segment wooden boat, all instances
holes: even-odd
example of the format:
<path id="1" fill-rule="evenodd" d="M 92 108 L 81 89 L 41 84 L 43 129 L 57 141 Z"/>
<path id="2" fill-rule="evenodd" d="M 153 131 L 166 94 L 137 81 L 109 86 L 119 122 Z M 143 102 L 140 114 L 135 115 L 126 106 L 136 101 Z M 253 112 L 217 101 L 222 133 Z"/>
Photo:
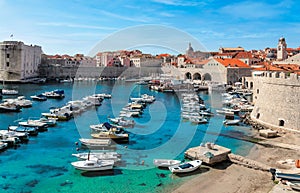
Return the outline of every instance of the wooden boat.
<path id="1" fill-rule="evenodd" d="M 120 141 L 118 142 L 122 141 L 124 142 L 129 140 L 129 135 L 126 133 L 117 134 L 117 133 L 109 131 L 110 132 L 101 132 L 93 134 L 91 134 L 92 137 L 96 139 L 111 139 L 115 141 Z"/>
<path id="2" fill-rule="evenodd" d="M 83 160 L 85 161 L 80 161 L 72 162 L 71 165 L 73 165 L 76 169 L 86 171 L 97 171 L 108 170 L 113 169 L 114 163 L 114 161 L 112 160 Z"/>
<path id="3" fill-rule="evenodd" d="M 153 162 L 154 165 L 158 167 L 168 167 L 178 165 L 182 162 L 178 160 L 164 159 L 154 159 Z"/>
<path id="4" fill-rule="evenodd" d="M 235 119 L 237 120 L 225 120 L 222 122 L 226 125 L 238 125 L 240 121 L 241 120 Z"/>
<path id="5" fill-rule="evenodd" d="M 191 172 L 195 170 L 201 166 L 202 162 L 201 160 L 193 160 L 195 161 L 186 162 L 181 164 L 177 166 L 170 166 L 169 169 L 172 173 L 182 173 Z"/>

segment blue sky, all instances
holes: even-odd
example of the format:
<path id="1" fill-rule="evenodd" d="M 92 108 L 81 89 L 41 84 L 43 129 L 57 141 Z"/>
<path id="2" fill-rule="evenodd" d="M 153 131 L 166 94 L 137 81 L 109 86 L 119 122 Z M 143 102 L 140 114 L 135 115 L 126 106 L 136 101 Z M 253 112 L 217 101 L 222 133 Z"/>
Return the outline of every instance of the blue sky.
<path id="1" fill-rule="evenodd" d="M 286 39 L 288 47 L 300 47 L 300 6 L 296 0 L 248 1 L 230 1 L 208 0 L 200 1 L 192 0 L 188 1 L 182 0 L 151 0 L 147 1 L 137 0 L 122 1 L 118 0 L 64 0 L 0 0 L 1 11 L 0 41 L 9 40 L 20 40 L 28 44 L 34 44 L 41 45 L 43 50 L 47 54 L 71 54 L 81 53 L 88 54 L 100 42 L 119 32 L 129 34 L 127 29 L 138 26 L 159 25 L 183 32 L 197 40 L 199 44 L 191 42 L 195 50 L 217 51 L 220 46 L 225 47 L 241 46 L 247 49 L 263 49 L 267 47 L 276 47 L 278 39 L 283 35 Z M 160 42 L 164 40 L 160 35 L 160 31 L 145 30 L 142 26 L 135 34 L 136 39 L 147 38 Z M 189 40 L 174 35 L 172 42 L 181 42 L 181 48 L 175 48 L 179 52 L 183 52 L 187 47 Z M 165 51 L 156 47 L 148 48 L 143 50 L 154 53 Z M 128 47 L 121 47 L 117 45 L 108 49 L 125 49 Z M 126 37 L 119 41 L 128 41 Z M 98 51 L 103 51 L 107 48 L 102 48 Z M 174 34 L 172 29 L 169 34 Z M 14 38 L 9 38 L 12 33 Z"/>

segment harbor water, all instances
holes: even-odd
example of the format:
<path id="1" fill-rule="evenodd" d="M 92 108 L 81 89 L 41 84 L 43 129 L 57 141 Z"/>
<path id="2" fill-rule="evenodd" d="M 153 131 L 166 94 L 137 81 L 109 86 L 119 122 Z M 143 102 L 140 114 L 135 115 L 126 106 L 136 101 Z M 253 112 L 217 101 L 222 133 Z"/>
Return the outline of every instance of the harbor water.
<path id="1" fill-rule="evenodd" d="M 76 100 L 95 93 L 105 93 L 112 94 L 112 99 L 104 99 L 101 106 L 89 109 L 85 112 L 66 122 L 60 122 L 54 127 L 49 127 L 48 131 L 39 133 L 37 137 L 30 137 L 28 144 L 21 144 L 20 147 L 8 149 L 0 153 L 0 192 L 34 192 L 38 193 L 47 192 L 131 192 L 167 192 L 172 188 L 176 187 L 197 175 L 201 175 L 202 170 L 190 175 L 179 176 L 173 175 L 167 170 L 155 168 L 153 164 L 153 159 L 175 159 L 184 160 L 184 151 L 189 148 L 207 142 L 212 142 L 230 148 L 235 154 L 246 155 L 254 144 L 231 137 L 237 135 L 244 135 L 250 133 L 250 127 L 245 125 L 235 126 L 223 126 L 224 116 L 215 114 L 215 110 L 221 107 L 221 93 L 213 93 L 201 92 L 197 94 L 203 99 L 205 105 L 210 108 L 215 115 L 209 119 L 209 123 L 197 125 L 181 119 L 181 93 L 162 93 L 149 90 L 146 85 L 137 85 L 123 81 L 107 81 L 99 82 L 85 81 L 72 83 L 54 83 L 42 85 L 32 84 L 8 85 L 19 90 L 19 94 L 29 99 L 31 95 L 39 94 L 43 92 L 58 89 L 64 89 L 66 97 L 60 100 L 52 99 L 42 102 L 34 101 L 32 108 L 24 108 L 18 113 L 0 113 L 0 129 L 5 130 L 11 125 L 17 125 L 19 121 L 34 117 L 40 117 L 42 112 L 48 112 L 52 108 L 61 107 L 71 100 Z M 70 154 L 77 152 L 81 145 L 76 145 L 80 138 L 90 138 L 90 130 L 89 125 L 102 123 L 108 121 L 108 118 L 118 116 L 120 111 L 129 101 L 130 96 L 136 97 L 145 93 L 156 97 L 156 101 L 145 108 L 142 117 L 134 119 L 136 123 L 134 128 L 127 129 L 129 136 L 129 144 L 116 144 L 116 150 L 121 156 L 122 162 L 111 171 L 93 172 L 84 172 L 74 169 L 70 163 L 78 160 Z"/>

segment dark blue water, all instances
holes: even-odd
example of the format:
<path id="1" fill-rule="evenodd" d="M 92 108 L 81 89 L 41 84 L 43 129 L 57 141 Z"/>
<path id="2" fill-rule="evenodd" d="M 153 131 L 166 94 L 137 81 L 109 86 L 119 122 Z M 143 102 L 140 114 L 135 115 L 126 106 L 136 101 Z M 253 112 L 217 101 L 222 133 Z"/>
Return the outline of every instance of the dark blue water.
<path id="1" fill-rule="evenodd" d="M 156 158 L 184 159 L 183 153 L 187 148 L 196 146 L 203 142 L 213 142 L 231 148 L 233 152 L 244 155 L 251 148 L 252 144 L 224 136 L 219 134 L 229 134 L 233 132 L 248 133 L 249 129 L 247 126 L 231 127 L 224 127 L 222 123 L 225 117 L 216 115 L 210 119 L 209 124 L 199 125 L 194 125 L 189 122 L 180 120 L 180 95 L 160 93 L 151 91 L 145 86 L 136 86 L 130 83 L 109 81 L 100 83 L 82 82 L 72 84 L 26 85 L 12 85 L 18 87 L 19 93 L 28 98 L 32 95 L 56 89 L 64 89 L 66 97 L 61 100 L 49 99 L 44 102 L 33 102 L 33 108 L 24 109 L 19 113 L 6 113 L 0 114 L 0 129 L 5 129 L 10 125 L 18 124 L 14 121 L 34 117 L 39 117 L 42 112 L 48 112 L 50 108 L 63 106 L 67 101 L 78 99 L 94 93 L 112 93 L 112 99 L 106 99 L 100 107 L 90 109 L 76 118 L 66 122 L 59 122 L 56 127 L 49 128 L 47 132 L 39 133 L 38 137 L 31 137 L 28 144 L 22 144 L 18 149 L 9 149 L 4 152 L 0 153 L 0 192 L 132 192 L 163 192 L 168 191 L 170 187 L 177 186 L 192 177 L 173 177 L 168 170 L 161 170 L 153 167 L 152 160 Z M 152 104 L 147 106 L 141 118 L 135 118 L 136 126 L 128 130 L 130 134 L 130 140 L 128 144 L 117 145 L 117 152 L 122 154 L 123 163 L 112 171 L 91 173 L 81 172 L 73 168 L 70 163 L 77 160 L 70 155 L 78 148 L 75 144 L 80 137 L 90 137 L 89 125 L 108 121 L 109 117 L 117 116 L 122 107 L 126 105 L 130 96 L 137 96 L 141 93 L 153 94 L 157 100 Z M 206 105 L 214 110 L 220 107 L 220 94 L 210 95 L 204 92 L 200 94 Z"/>

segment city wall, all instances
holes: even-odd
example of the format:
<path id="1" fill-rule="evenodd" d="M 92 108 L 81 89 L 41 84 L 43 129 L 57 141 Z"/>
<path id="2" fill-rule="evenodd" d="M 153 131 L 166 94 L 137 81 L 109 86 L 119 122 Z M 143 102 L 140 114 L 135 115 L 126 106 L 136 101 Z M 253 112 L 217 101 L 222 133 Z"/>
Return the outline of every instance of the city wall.
<path id="1" fill-rule="evenodd" d="M 110 78 L 123 77 L 128 79 L 129 78 L 135 78 L 152 76 L 157 75 L 162 73 L 162 71 L 160 67 L 143 67 L 139 68 L 135 67 L 81 67 L 79 66 L 78 68 L 74 67 L 70 67 L 56 66 L 46 65 L 48 66 L 41 66 L 39 70 L 40 77 L 44 77 L 48 79 L 53 79 L 60 78 L 58 79 L 73 78 L 77 78 L 81 77 L 90 78 L 96 78 L 103 77 Z"/>
<path id="2" fill-rule="evenodd" d="M 255 105 L 253 110 L 251 114 L 251 118 L 258 123 L 267 127 L 275 129 L 287 129 L 296 130 L 300 131 L 300 79 L 297 74 L 290 74 L 288 77 L 288 74 L 275 72 L 275 73 L 266 72 L 260 76 L 253 76 L 253 97 Z"/>

